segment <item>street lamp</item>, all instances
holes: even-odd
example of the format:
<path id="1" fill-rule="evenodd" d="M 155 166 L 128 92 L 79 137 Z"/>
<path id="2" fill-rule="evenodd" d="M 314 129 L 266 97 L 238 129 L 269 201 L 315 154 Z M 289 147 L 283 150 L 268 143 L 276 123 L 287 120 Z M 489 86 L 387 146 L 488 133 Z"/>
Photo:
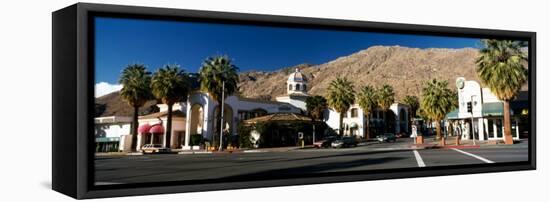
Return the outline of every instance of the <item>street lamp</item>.
<path id="1" fill-rule="evenodd" d="M 221 113 L 220 130 L 220 140 L 219 138 L 220 143 L 219 147 L 219 151 L 222 151 L 223 149 L 223 130 L 224 124 L 223 126 L 224 118 L 224 96 L 225 86 L 225 82 L 226 81 L 222 80 L 222 100 L 220 104 L 221 106 Z"/>
<path id="2" fill-rule="evenodd" d="M 473 117 L 473 110 L 474 104 L 475 106 L 474 99 L 475 95 L 471 95 L 471 103 L 472 109 L 470 113 L 471 113 L 471 125 L 472 131 L 473 141 L 473 145 L 476 145 L 476 140 L 475 131 Z"/>

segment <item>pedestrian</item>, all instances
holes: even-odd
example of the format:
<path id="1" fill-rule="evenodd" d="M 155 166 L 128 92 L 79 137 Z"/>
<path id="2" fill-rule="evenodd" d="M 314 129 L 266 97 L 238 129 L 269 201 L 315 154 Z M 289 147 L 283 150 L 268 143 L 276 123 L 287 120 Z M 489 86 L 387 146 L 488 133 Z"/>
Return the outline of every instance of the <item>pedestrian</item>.
<path id="1" fill-rule="evenodd" d="M 411 130 L 411 134 L 410 138 L 414 138 L 413 139 L 414 144 L 417 144 L 417 129 L 416 125 L 412 125 Z"/>

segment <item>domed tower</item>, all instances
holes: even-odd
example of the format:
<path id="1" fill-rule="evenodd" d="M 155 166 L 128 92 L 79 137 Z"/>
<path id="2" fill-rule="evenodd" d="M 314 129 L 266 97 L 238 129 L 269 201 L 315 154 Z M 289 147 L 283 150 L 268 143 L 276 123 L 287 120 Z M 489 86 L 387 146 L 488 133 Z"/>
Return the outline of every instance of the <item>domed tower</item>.
<path id="1" fill-rule="evenodd" d="M 295 72 L 291 73 L 286 83 L 287 93 L 288 95 L 297 94 L 307 94 L 308 87 L 308 80 L 306 76 L 297 68 L 296 67 Z"/>

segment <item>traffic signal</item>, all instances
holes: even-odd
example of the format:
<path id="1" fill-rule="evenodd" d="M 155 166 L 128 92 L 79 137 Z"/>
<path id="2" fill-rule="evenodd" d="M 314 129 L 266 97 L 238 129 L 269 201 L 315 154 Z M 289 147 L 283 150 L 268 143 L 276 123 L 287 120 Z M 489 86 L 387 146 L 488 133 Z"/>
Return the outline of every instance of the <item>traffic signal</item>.
<path id="1" fill-rule="evenodd" d="M 472 102 L 467 102 L 467 110 L 470 114 L 472 111 Z"/>

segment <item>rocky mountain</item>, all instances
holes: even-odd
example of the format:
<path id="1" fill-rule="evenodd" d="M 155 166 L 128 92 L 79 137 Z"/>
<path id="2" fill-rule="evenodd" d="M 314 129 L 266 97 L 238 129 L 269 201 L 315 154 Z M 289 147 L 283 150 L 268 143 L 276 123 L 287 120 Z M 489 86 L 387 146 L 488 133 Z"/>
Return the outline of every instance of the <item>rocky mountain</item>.
<path id="1" fill-rule="evenodd" d="M 125 101 L 121 99 L 118 91 L 96 98 L 95 101 L 95 117 L 110 116 L 133 116 L 133 108 L 128 105 Z M 158 107 L 156 106 L 157 102 L 156 100 L 151 100 L 147 102 L 141 107 L 139 111 L 139 115 L 149 114 L 154 112 L 158 112 Z"/>
<path id="2" fill-rule="evenodd" d="M 273 99 L 277 96 L 285 94 L 286 90 L 285 82 L 291 72 L 296 68 L 300 68 L 302 72 L 306 74 L 310 80 L 308 93 L 315 95 L 324 95 L 331 81 L 339 76 L 346 77 L 353 82 L 356 89 L 364 85 L 372 85 L 376 87 L 386 84 L 393 86 L 396 93 L 396 100 L 400 100 L 407 95 L 415 95 L 420 97 L 423 82 L 434 78 L 448 80 L 450 88 L 454 88 L 454 83 L 457 76 L 462 76 L 469 80 L 479 81 L 475 71 L 475 61 L 478 56 L 478 50 L 473 48 L 455 49 L 423 49 L 394 46 L 374 46 L 350 55 L 341 57 L 329 62 L 318 65 L 304 64 L 279 70 L 274 72 L 249 72 L 241 73 L 240 92 L 245 97 L 267 98 Z"/>

